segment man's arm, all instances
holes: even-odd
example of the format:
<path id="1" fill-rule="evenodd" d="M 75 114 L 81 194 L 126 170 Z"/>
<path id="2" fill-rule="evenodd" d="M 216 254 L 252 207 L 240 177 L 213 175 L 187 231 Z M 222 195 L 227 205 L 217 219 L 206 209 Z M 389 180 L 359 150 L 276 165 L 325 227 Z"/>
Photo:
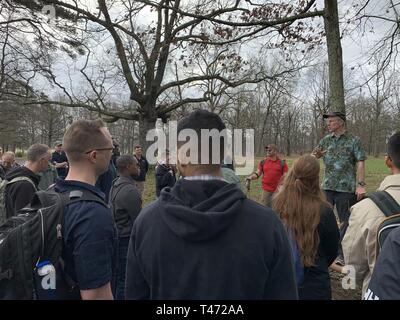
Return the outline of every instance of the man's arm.
<path id="1" fill-rule="evenodd" d="M 101 287 L 96 289 L 84 290 L 80 290 L 80 292 L 82 300 L 113 300 L 113 296 L 110 283 L 107 283 L 107 284 Z"/>
<path id="2" fill-rule="evenodd" d="M 261 161 L 260 164 L 259 164 L 257 172 L 255 172 L 245 178 L 248 180 L 254 180 L 258 179 L 261 175 L 262 174 Z"/>
<path id="3" fill-rule="evenodd" d="M 122 207 L 128 213 L 132 220 L 132 221 L 136 219 L 136 218 L 140 212 L 142 207 L 142 201 L 139 192 L 134 187 L 129 185 L 125 187 L 125 191 L 118 200 L 120 200 L 120 207 Z"/>
<path id="4" fill-rule="evenodd" d="M 349 225 L 345 235 L 342 241 L 342 246 L 345 263 L 355 268 L 357 281 L 364 281 L 366 275 L 370 267 L 372 267 L 375 260 L 375 248 L 374 244 L 376 239 L 376 224 L 383 218 L 375 217 L 368 217 L 369 214 L 366 209 L 366 205 L 362 202 L 351 208 L 351 212 L 349 220 Z M 363 200 L 367 202 L 371 200 Z"/>
<path id="5" fill-rule="evenodd" d="M 358 165 L 358 182 L 362 182 L 361 181 L 365 183 L 365 161 L 359 161 L 357 165 Z M 365 195 L 366 191 L 364 186 L 357 185 L 356 193 L 357 195 L 357 200 L 360 201 Z"/>

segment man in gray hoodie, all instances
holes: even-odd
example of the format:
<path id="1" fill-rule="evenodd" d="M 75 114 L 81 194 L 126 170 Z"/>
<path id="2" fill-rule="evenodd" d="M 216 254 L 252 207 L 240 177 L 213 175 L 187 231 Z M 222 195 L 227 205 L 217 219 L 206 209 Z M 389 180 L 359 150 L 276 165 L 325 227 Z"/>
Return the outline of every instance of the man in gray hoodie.
<path id="1" fill-rule="evenodd" d="M 124 300 L 126 260 L 131 230 L 135 220 L 141 210 L 142 202 L 140 194 L 136 186 L 135 181 L 132 177 L 138 175 L 139 171 L 137 161 L 132 155 L 121 155 L 116 161 L 117 169 L 119 174 L 118 178 L 114 180 L 110 193 L 109 201 L 112 208 L 114 220 L 118 231 L 118 239 L 119 243 L 118 248 L 118 260 L 116 268 L 116 276 L 114 290 L 114 295 L 117 300 Z"/>

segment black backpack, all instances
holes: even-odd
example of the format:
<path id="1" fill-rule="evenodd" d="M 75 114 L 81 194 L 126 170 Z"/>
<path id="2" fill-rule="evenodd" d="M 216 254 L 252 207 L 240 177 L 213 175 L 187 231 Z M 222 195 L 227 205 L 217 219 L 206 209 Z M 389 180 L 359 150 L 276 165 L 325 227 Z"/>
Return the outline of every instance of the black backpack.
<path id="1" fill-rule="evenodd" d="M 397 202 L 388 192 L 384 191 L 378 191 L 370 194 L 369 198 L 376 204 L 386 217 L 379 225 L 377 231 L 377 257 L 381 250 L 384 242 L 391 231 L 400 226 L 400 206 Z"/>
<path id="2" fill-rule="evenodd" d="M 89 191 L 77 190 L 64 193 L 58 193 L 50 189 L 49 191 L 37 191 L 31 203 L 28 207 L 19 210 L 18 215 L 12 217 L 0 225 L 0 299 L 80 299 L 80 294 L 77 285 L 64 271 L 64 262 L 62 258 L 63 242 L 62 228 L 64 220 L 64 209 L 66 205 L 82 201 L 93 201 L 98 202 L 107 207 L 106 203 L 100 198 Z"/>

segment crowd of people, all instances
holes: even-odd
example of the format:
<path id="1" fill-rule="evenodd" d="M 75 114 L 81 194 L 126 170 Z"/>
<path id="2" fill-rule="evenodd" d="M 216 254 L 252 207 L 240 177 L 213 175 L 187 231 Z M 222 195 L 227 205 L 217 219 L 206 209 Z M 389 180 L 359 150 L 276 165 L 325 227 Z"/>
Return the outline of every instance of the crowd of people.
<path id="1" fill-rule="evenodd" d="M 380 202 L 366 197 L 365 168 L 366 156 L 360 140 L 346 131 L 346 114 L 334 112 L 325 115 L 328 133 L 313 151 L 296 159 L 290 170 L 285 160 L 280 158 L 278 146 L 270 144 L 265 147 L 265 157 L 258 165 L 257 170 L 246 178 L 247 183 L 262 177 L 262 196 L 260 204 L 248 198 L 241 188 L 240 179 L 235 174 L 232 160 L 224 157 L 224 139 L 220 141 L 220 163 L 201 164 L 201 150 L 196 164 L 180 161 L 183 142 L 178 141 L 177 164 L 171 164 L 169 151 L 162 153 L 155 169 L 156 200 L 142 209 L 142 201 L 149 165 L 140 146 L 136 146 L 133 155 L 120 154 L 118 146 L 101 120 L 77 120 L 68 127 L 62 141 L 55 142 L 53 153 L 47 145 L 35 144 L 28 149 L 26 163 L 21 166 L 16 163 L 14 153 L 8 151 L 1 154 L 0 185 L 7 220 L 29 205 L 37 190 L 51 190 L 58 193 L 79 191 L 92 194 L 93 200 L 76 202 L 66 205 L 62 227 L 64 273 L 75 283 L 74 289 L 60 298 L 69 299 L 331 299 L 330 267 L 354 266 L 356 273 L 355 281 L 363 285 L 363 299 L 400 299 L 400 229 L 393 228 L 379 248 L 377 242 L 379 226 L 389 214 L 382 212 Z M 384 179 L 378 190 L 389 194 L 394 202 L 400 202 L 400 133 L 396 133 L 388 141 L 386 163 L 392 174 Z M 189 128 L 201 136 L 202 129 L 223 131 L 226 127 L 219 115 L 203 110 L 196 110 L 178 122 L 178 133 Z M 320 157 L 324 164 L 324 176 L 320 185 Z"/>

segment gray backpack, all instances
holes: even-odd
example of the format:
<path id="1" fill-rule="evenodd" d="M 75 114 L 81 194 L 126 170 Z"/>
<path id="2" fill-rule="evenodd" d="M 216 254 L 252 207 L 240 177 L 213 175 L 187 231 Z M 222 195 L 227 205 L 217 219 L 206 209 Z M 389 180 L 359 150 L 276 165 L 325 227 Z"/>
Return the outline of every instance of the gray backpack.
<path id="1" fill-rule="evenodd" d="M 5 179 L 4 180 L 0 178 L 0 225 L 4 223 L 7 219 L 6 209 L 5 205 L 6 195 L 5 193 L 6 187 L 10 184 L 21 181 L 25 181 L 30 182 L 35 189 L 36 192 L 37 190 L 36 186 L 34 183 L 31 179 L 25 176 L 21 176 L 13 179 L 9 181 Z"/>

